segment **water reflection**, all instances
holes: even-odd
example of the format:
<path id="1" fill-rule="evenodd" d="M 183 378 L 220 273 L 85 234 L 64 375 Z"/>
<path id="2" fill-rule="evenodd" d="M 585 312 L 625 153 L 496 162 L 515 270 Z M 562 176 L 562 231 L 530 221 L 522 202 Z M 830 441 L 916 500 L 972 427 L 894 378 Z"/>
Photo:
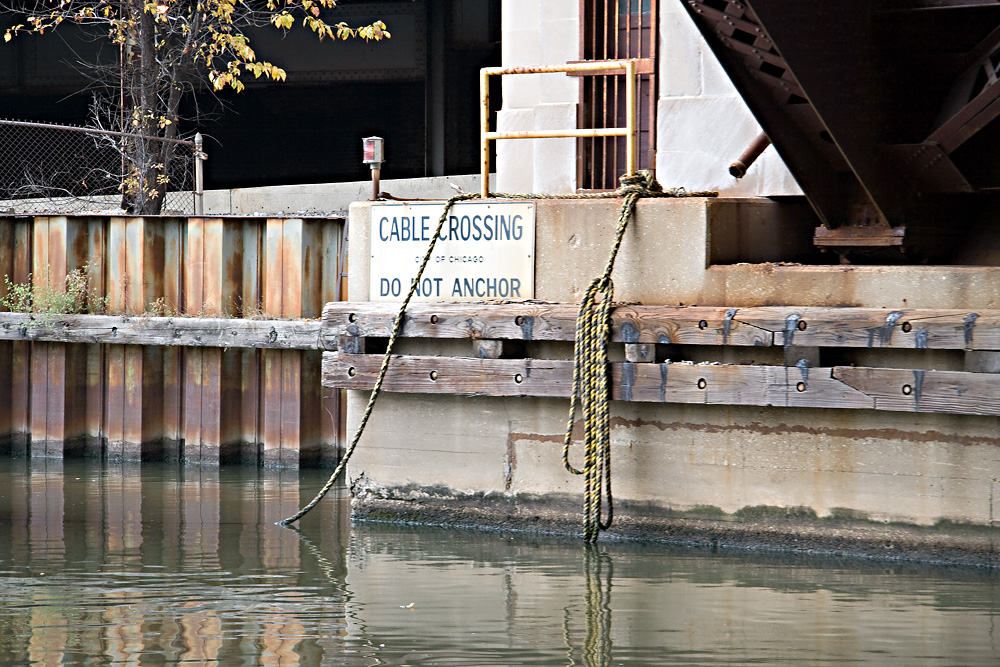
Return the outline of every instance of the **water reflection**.
<path id="1" fill-rule="evenodd" d="M 995 577 L 979 571 L 692 552 L 656 546 L 616 544 L 582 547 L 579 542 L 372 524 L 350 527 L 345 494 L 328 496 L 294 531 L 274 525 L 310 498 L 326 477 L 322 471 L 291 472 L 94 464 L 21 459 L 0 462 L 0 664 L 147 664 L 183 661 L 198 664 L 311 665 L 628 665 L 817 664 L 993 665 L 1000 662 L 995 623 L 1000 600 Z"/>
<path id="2" fill-rule="evenodd" d="M 613 567 L 612 560 L 608 554 L 600 552 L 596 545 L 588 544 L 583 547 L 584 570 L 586 589 L 586 606 L 583 613 L 586 627 L 582 651 L 582 664 L 586 667 L 603 667 L 611 664 L 612 655 L 611 622 L 611 592 L 613 576 Z M 564 633 L 566 638 L 568 665 L 580 664 L 574 659 L 577 653 L 573 647 L 571 627 L 574 615 L 572 607 L 565 607 Z"/>
<path id="3" fill-rule="evenodd" d="M 259 664 L 298 664 L 305 656 L 321 654 L 323 642 L 338 642 L 345 626 L 342 596 L 326 595 L 330 582 L 301 567 L 300 538 L 273 523 L 299 506 L 298 476 L 284 471 L 239 471 L 233 475 L 217 470 L 168 467 L 111 466 L 104 468 L 55 461 L 8 461 L 0 476 L 0 587 L 4 603 L 0 615 L 0 659 L 8 664 L 60 664 L 98 656 L 110 662 L 136 664 L 152 661 L 222 662 L 226 656 L 256 656 Z M 342 580 L 346 569 L 344 537 L 347 527 L 343 503 L 334 498 L 312 522 L 329 525 L 321 545 L 332 574 Z"/>

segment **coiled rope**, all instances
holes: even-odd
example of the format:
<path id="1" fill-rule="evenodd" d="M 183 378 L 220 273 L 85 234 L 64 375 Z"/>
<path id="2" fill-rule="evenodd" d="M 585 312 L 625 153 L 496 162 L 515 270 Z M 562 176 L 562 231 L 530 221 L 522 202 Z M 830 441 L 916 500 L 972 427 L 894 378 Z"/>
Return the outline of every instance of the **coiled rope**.
<path id="1" fill-rule="evenodd" d="M 587 543 L 595 542 L 600 531 L 610 528 L 613 518 L 613 502 L 611 480 L 611 463 L 607 344 L 610 327 L 610 315 L 614 292 L 612 275 L 616 258 L 637 200 L 640 196 L 683 196 L 682 191 L 665 192 L 647 171 L 622 177 L 619 192 L 624 192 L 625 199 L 620 211 L 615 237 L 603 274 L 590 283 L 581 302 L 577 317 L 574 341 L 574 362 L 572 392 L 562 454 L 564 467 L 570 472 L 585 477 L 583 536 Z M 585 459 L 583 469 L 575 468 L 568 459 L 578 407 L 583 414 Z M 607 518 L 602 520 L 602 495 L 606 495 Z"/>
<path id="2" fill-rule="evenodd" d="M 602 199 L 624 197 L 618 221 L 614 243 L 603 274 L 591 282 L 579 309 L 574 344 L 573 388 L 562 456 L 565 468 L 572 473 L 585 476 L 584 538 L 589 543 L 596 541 L 599 532 L 610 527 L 613 517 L 611 486 L 609 397 L 607 375 L 607 348 L 613 293 L 612 275 L 615 260 L 637 200 L 641 197 L 694 197 L 717 196 L 714 192 L 687 192 L 681 188 L 664 191 L 647 170 L 621 177 L 621 186 L 614 192 L 561 195 L 489 193 L 491 198 L 514 199 Z M 452 206 L 457 202 L 480 198 L 478 193 L 455 195 L 447 201 L 417 273 L 394 321 L 382 363 L 360 423 L 343 457 L 323 487 L 311 501 L 292 516 L 276 523 L 286 526 L 296 522 L 315 507 L 336 483 L 356 448 L 372 412 L 388 370 L 395 342 L 405 320 L 406 309 L 418 286 Z M 583 413 L 585 428 L 584 438 L 585 460 L 583 470 L 577 469 L 569 463 L 569 453 L 573 427 L 578 405 Z M 601 521 L 602 496 L 607 495 L 608 519 Z M 605 491 L 600 488 L 603 480 Z"/>

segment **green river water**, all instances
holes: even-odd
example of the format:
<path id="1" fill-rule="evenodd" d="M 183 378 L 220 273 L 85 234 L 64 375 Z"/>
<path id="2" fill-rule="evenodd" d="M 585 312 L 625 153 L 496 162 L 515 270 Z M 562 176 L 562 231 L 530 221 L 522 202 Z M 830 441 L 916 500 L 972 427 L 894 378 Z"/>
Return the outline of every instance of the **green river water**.
<path id="1" fill-rule="evenodd" d="M 0 665 L 162 665 L 439 665 L 462 666 L 571 665 L 1000 665 L 1000 589 L 995 571 L 844 559 L 840 560 L 676 548 L 650 544 L 603 543 L 589 549 L 572 539 L 375 524 L 350 524 L 347 496 L 331 494 L 293 531 L 273 523 L 295 511 L 325 480 L 325 471 L 271 471 L 248 468 L 198 469 L 165 464 L 103 465 L 98 463 L 0 459 Z"/>

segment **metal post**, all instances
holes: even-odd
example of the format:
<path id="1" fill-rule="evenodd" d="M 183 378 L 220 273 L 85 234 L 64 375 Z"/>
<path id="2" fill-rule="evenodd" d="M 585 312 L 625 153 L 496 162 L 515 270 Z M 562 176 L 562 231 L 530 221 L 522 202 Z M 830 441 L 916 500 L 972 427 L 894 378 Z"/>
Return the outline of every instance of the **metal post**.
<path id="1" fill-rule="evenodd" d="M 372 184 L 372 196 L 371 201 L 377 201 L 380 197 L 380 166 L 373 165 L 371 166 Z"/>
<path id="2" fill-rule="evenodd" d="M 593 61 L 534 67 L 515 67 L 511 68 L 495 67 L 481 69 L 480 89 L 481 97 L 481 195 L 488 198 L 490 162 L 489 142 L 502 139 L 528 139 L 574 137 L 626 137 L 626 157 L 628 173 L 636 173 L 638 163 L 638 144 L 637 123 L 638 85 L 637 77 L 639 60 L 616 60 Z M 488 79 L 489 75 L 560 73 L 576 72 L 603 75 L 621 75 L 623 70 L 626 77 L 626 128 L 591 128 L 568 130 L 534 130 L 503 132 L 489 130 L 489 100 Z"/>
<path id="3" fill-rule="evenodd" d="M 637 85 L 636 62 L 632 60 L 625 60 L 627 119 L 626 152 L 626 162 L 627 174 L 634 174 L 637 170 L 637 107 Z"/>
<path id="4" fill-rule="evenodd" d="M 481 104 L 480 114 L 481 130 L 481 196 L 488 199 L 489 193 L 489 182 L 490 160 L 489 140 L 487 136 L 489 132 L 489 73 L 484 68 L 481 72 L 480 86 Z"/>
<path id="5" fill-rule="evenodd" d="M 200 132 L 195 134 L 194 141 L 195 175 L 194 194 L 194 213 L 198 216 L 204 215 L 204 184 L 203 161 L 207 159 L 207 155 L 203 152 L 203 138 Z"/>

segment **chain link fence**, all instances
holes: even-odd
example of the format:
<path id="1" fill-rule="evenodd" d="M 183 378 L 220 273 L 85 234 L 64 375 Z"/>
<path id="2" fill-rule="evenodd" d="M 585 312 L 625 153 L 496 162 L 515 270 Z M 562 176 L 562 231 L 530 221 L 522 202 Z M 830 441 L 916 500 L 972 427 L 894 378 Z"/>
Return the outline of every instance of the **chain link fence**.
<path id="1" fill-rule="evenodd" d="M 122 154 L 129 141 L 137 139 L 136 135 L 72 126 L 5 120 L 0 120 L 0 214 L 36 214 L 51 213 L 74 214 L 122 214 L 127 206 L 124 195 L 132 169 Z M 196 164 L 201 156 L 193 141 L 145 138 L 158 147 L 165 141 L 173 145 L 172 156 L 165 175 L 168 180 L 161 214 L 195 214 Z"/>

